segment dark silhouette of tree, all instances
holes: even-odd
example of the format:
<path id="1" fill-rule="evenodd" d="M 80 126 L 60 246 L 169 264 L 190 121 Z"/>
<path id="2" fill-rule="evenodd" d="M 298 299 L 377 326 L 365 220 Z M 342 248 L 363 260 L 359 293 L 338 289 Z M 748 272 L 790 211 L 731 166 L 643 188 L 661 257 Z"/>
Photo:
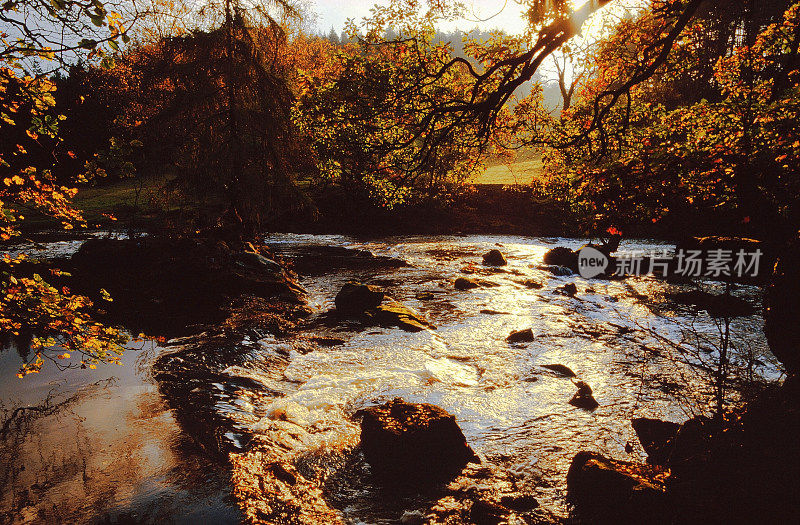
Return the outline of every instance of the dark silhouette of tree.
<path id="1" fill-rule="evenodd" d="M 294 209 L 303 200 L 293 184 L 294 173 L 302 166 L 303 149 L 291 123 L 292 94 L 288 85 L 290 68 L 285 60 L 286 32 L 272 17 L 261 12 L 256 17 L 228 0 L 224 5 L 224 22 L 216 29 L 167 38 L 153 44 L 144 45 L 130 53 L 123 62 L 137 80 L 130 85 L 132 101 L 129 110 L 132 136 L 142 140 L 148 153 L 147 169 L 163 172 L 171 170 L 176 176 L 175 184 L 192 204 L 189 214 L 181 217 L 180 226 L 193 231 L 217 230 L 232 238 L 253 238 L 279 216 Z"/>

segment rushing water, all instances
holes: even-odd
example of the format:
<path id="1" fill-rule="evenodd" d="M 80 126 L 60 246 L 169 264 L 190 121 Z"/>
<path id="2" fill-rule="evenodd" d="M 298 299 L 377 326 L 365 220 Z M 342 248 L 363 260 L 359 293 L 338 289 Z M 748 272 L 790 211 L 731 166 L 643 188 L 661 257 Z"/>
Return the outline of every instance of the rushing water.
<path id="1" fill-rule="evenodd" d="M 213 392 L 211 409 L 231 423 L 223 433 L 233 449 L 244 449 L 249 438 L 275 445 L 285 459 L 303 460 L 320 451 L 354 444 L 358 431 L 350 416 L 361 407 L 398 396 L 414 402 L 434 403 L 454 414 L 473 450 L 492 464 L 501 466 L 525 481 L 545 508 L 565 515 L 564 480 L 570 460 L 578 450 L 595 450 L 621 459 L 644 459 L 628 420 L 633 417 L 652 417 L 680 421 L 708 408 L 709 385 L 702 371 L 686 363 L 713 362 L 719 327 L 703 312 L 664 301 L 665 292 L 681 288 L 651 277 L 606 280 L 554 275 L 540 267 L 544 252 L 555 245 L 579 248 L 583 240 L 492 236 L 404 237 L 364 241 L 337 236 L 277 235 L 267 241 L 289 261 L 317 244 L 356 248 L 405 260 L 409 266 L 320 269 L 301 277 L 316 317 L 322 319 L 342 285 L 349 280 L 378 284 L 394 298 L 418 311 L 437 328 L 416 333 L 389 328 L 318 324 L 300 338 L 242 341 L 246 359 L 223 370 L 230 383 L 217 379 L 199 387 Z M 7 478 L 1 510 L 13 508 L 30 514 L 66 501 L 77 522 L 130 512 L 136 521 L 211 519 L 215 522 L 238 519 L 219 477 L 209 476 L 201 454 L 187 450 L 186 439 L 154 386 L 147 382 L 148 361 L 161 349 L 130 354 L 122 380 L 108 386 L 86 386 L 86 395 L 48 423 L 31 425 L 16 458 L 2 457 Z M 374 494 L 346 482 L 326 490 L 327 497 L 354 523 L 393 522 L 402 512 L 386 502 L 370 500 Z M 763 339 L 759 314 L 734 321 L 735 359 L 757 376 L 775 377 L 777 369 Z M 7 409 L 41 399 L 60 376 L 19 383 L 11 378 L 20 359 L 10 352 L 2 355 L 2 398 Z M 593 413 L 567 404 L 577 389 L 570 380 L 540 366 L 548 364 L 565 364 L 592 387 L 600 406 Z M 502 250 L 510 263 L 497 272 L 481 266 L 481 255 L 493 247 Z M 62 387 L 71 392 L 109 376 L 99 371 L 84 375 L 70 374 Z M 533 328 L 534 342 L 511 345 L 504 340 L 512 330 Z M 470 291 L 455 291 L 452 281 L 467 274 L 485 285 Z M 7 496 L 41 489 L 41 477 L 48 480 L 44 496 L 37 492 L 28 506 Z M 621 250 L 661 250 L 661 242 L 623 242 Z M 757 306 L 761 296 L 755 287 L 740 287 L 736 292 Z M 575 298 L 560 294 L 555 290 L 568 282 L 578 285 Z M 341 345 L 314 344 L 311 335 L 341 339 Z M 543 284 L 539 289 L 524 285 L 526 279 Z M 682 342 L 684 354 L 665 341 Z M 60 457 L 57 470 L 47 454 Z M 336 471 L 336 462 L 318 468 Z M 9 521 L 25 522 L 22 514 Z"/>

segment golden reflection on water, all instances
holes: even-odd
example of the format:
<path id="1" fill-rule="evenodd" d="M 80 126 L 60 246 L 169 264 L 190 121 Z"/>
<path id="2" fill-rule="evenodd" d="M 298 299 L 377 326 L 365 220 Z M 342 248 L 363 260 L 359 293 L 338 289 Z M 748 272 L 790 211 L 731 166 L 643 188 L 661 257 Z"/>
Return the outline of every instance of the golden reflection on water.
<path id="1" fill-rule="evenodd" d="M 144 382 L 137 376 L 136 351 L 125 355 L 126 366 L 113 368 L 121 377 L 91 383 L 98 377 L 107 376 L 109 369 L 88 372 L 68 371 L 50 378 L 47 371 L 36 377 L 40 385 L 14 378 L 4 385 L 4 407 L 17 397 L 20 406 L 34 406 L 42 401 L 30 393 L 10 394 L 11 389 L 29 389 L 34 393 L 57 382 L 62 393 L 53 399 L 58 408 L 41 415 L 34 410 L 19 418 L 0 439 L 0 523 L 78 523 L 94 521 L 105 516 L 113 521 L 180 521 L 180 515 L 216 516 L 224 522 L 236 522 L 237 511 L 211 490 L 198 489 L 204 476 L 191 453 L 187 454 L 181 431 L 155 385 Z M 3 375 L 12 375 L 15 365 L 2 368 Z M 7 352 L 3 357 L 3 365 L 9 365 L 10 360 Z"/>

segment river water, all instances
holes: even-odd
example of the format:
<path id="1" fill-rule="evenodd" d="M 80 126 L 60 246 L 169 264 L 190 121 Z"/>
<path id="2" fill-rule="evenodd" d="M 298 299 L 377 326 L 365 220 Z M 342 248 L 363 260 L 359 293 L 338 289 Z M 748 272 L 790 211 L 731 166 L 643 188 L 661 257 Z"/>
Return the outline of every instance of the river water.
<path id="1" fill-rule="evenodd" d="M 301 277 L 313 311 L 310 331 L 295 337 L 241 341 L 246 358 L 221 370 L 231 383 L 217 379 L 197 387 L 213 392 L 211 410 L 229 423 L 221 432 L 232 450 L 244 451 L 250 442 L 273 443 L 282 460 L 301 462 L 322 450 L 355 445 L 358 429 L 350 417 L 359 408 L 396 397 L 439 405 L 455 416 L 472 448 L 487 462 L 513 472 L 554 515 L 566 515 L 565 476 L 570 460 L 579 450 L 594 450 L 616 458 L 640 461 L 645 458 L 630 425 L 630 417 L 653 417 L 679 422 L 710 410 L 710 384 L 700 365 L 714 365 L 719 337 L 718 325 L 705 312 L 670 302 L 665 294 L 690 288 L 647 276 L 616 280 L 586 280 L 576 276 L 558 276 L 540 267 L 544 252 L 555 246 L 580 247 L 586 240 L 505 236 L 443 236 L 370 239 L 288 234 L 269 237 L 273 249 L 290 261 L 321 245 L 358 249 L 407 261 L 408 266 L 321 267 Z M 181 428 L 169 403 L 150 377 L 149 364 L 166 349 L 145 341 L 126 354 L 125 366 L 90 371 L 52 372 L 18 381 L 14 376 L 21 359 L 12 348 L 0 356 L 3 409 L 41 404 L 50 392 L 52 403 L 70 401 L 2 436 L 2 523 L 54 521 L 60 516 L 74 522 L 236 522 L 242 519 L 232 498 L 225 466 L 194 445 L 190 429 Z M 420 313 L 437 328 L 414 333 L 391 328 L 324 322 L 337 291 L 349 280 L 378 284 L 394 298 Z M 733 321 L 734 359 L 742 376 L 775 379 L 779 371 L 761 332 L 762 318 L 756 313 Z M 351 523 L 396 523 L 404 509 L 346 481 L 325 491 L 328 501 Z M 540 366 L 565 364 L 593 388 L 599 407 L 591 412 L 567 404 L 576 390 L 571 380 Z M 502 251 L 510 263 L 498 271 L 482 266 L 481 255 L 494 247 Z M 623 242 L 620 251 L 662 251 L 664 243 L 640 240 Z M 510 344 L 504 340 L 512 330 L 531 328 L 535 337 L 532 343 Z M 470 291 L 455 291 L 453 281 L 461 275 L 480 280 L 484 286 Z M 760 290 L 742 285 L 734 291 L 760 311 Z M 575 298 L 557 292 L 567 282 L 578 286 Z M 333 461 L 315 466 L 329 475 L 340 466 Z M 721 283 L 704 283 L 706 289 L 719 291 Z"/>

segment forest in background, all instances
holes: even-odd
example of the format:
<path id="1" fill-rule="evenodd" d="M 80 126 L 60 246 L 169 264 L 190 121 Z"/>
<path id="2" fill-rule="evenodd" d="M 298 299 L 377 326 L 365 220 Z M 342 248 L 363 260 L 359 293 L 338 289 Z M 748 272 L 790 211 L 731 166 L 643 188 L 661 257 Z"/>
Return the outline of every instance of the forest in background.
<path id="1" fill-rule="evenodd" d="M 118 38 L 101 26 L 96 39 L 85 38 L 54 60 L 25 50 L 27 76 L 6 68 L 2 149 L 5 206 L 42 207 L 28 196 L 26 185 L 31 176 L 68 188 L 112 187 L 123 179 L 127 200 L 103 211 L 103 199 L 91 203 L 93 220 L 114 214 L 134 227 L 142 209 L 158 215 L 156 223 L 187 232 L 216 228 L 223 221 L 249 232 L 307 225 L 332 210 L 359 216 L 379 214 L 383 223 L 419 207 L 446 209 L 472 190 L 468 183 L 490 165 L 542 157 L 543 166 L 521 207 L 557 207 L 562 227 L 590 235 L 612 226 L 630 233 L 660 235 L 675 231 L 785 237 L 797 230 L 796 52 L 797 7 L 787 0 L 732 7 L 725 1 L 702 1 L 677 34 L 669 34 L 686 2 L 635 3 L 637 8 L 596 12 L 590 32 L 573 37 L 516 79 L 512 57 L 522 57 L 558 14 L 541 2 L 530 2 L 528 34 L 511 36 L 500 31 L 441 32 L 436 24 L 457 16 L 459 6 L 446 3 L 395 2 L 341 32 L 322 36 L 306 33 L 300 7 L 284 2 L 253 6 L 235 2 L 198 6 L 161 1 L 116 18 Z M 653 35 L 670 39 L 669 53 L 656 54 L 665 47 Z M 28 3 L 3 7 L 10 14 Z"/>

